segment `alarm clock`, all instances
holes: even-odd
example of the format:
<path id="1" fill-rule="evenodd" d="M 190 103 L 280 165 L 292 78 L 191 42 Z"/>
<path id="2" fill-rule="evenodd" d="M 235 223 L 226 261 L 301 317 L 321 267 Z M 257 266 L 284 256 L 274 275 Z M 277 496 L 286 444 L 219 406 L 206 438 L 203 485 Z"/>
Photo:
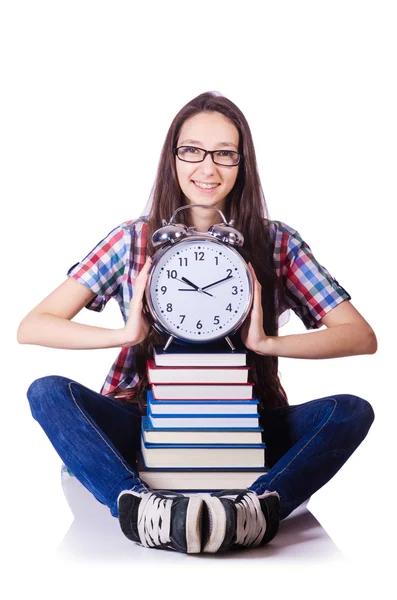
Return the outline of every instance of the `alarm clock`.
<path id="1" fill-rule="evenodd" d="M 152 263 L 145 290 L 146 310 L 148 318 L 155 330 L 168 338 L 164 348 L 166 350 L 174 339 L 178 343 L 206 344 L 225 338 L 231 348 L 235 349 L 229 337 L 239 329 L 251 308 L 253 296 L 253 280 L 247 264 L 237 249 L 245 242 L 242 234 L 233 228 L 233 221 L 227 223 L 222 212 L 217 208 L 199 204 L 180 207 L 173 214 L 169 222 L 163 221 L 163 227 L 154 232 L 152 239 L 153 246 L 158 248 L 152 258 Z M 194 207 L 200 207 L 216 210 L 223 219 L 222 223 L 212 225 L 207 232 L 200 232 L 183 224 L 174 223 L 174 219 L 179 211 Z"/>

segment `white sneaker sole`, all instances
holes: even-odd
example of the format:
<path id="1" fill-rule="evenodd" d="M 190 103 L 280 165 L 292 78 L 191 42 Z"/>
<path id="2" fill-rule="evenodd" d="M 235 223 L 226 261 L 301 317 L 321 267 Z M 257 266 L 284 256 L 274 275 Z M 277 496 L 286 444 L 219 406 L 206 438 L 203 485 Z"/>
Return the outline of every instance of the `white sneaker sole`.
<path id="1" fill-rule="evenodd" d="M 226 531 L 226 515 L 224 507 L 219 498 L 211 496 L 203 496 L 203 500 L 206 504 L 208 511 L 210 514 L 210 520 L 212 524 L 212 528 L 210 536 L 202 551 L 208 553 L 216 553 L 224 540 Z"/>
<path id="2" fill-rule="evenodd" d="M 203 499 L 198 496 L 190 496 L 186 517 L 186 537 L 187 553 L 201 553 L 201 516 L 203 508 Z"/>

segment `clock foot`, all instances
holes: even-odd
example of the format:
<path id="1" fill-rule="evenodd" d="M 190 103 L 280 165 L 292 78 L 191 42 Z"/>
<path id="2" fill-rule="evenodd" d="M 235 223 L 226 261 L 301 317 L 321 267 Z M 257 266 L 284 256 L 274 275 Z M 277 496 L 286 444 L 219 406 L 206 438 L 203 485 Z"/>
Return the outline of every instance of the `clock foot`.
<path id="1" fill-rule="evenodd" d="M 227 337 L 225 338 L 227 342 L 232 350 L 235 350 L 235 348 L 232 343 L 229 337 L 225 336 Z"/>
<path id="2" fill-rule="evenodd" d="M 167 349 L 170 345 L 174 338 L 171 334 L 167 341 L 163 349 L 165 352 Z"/>

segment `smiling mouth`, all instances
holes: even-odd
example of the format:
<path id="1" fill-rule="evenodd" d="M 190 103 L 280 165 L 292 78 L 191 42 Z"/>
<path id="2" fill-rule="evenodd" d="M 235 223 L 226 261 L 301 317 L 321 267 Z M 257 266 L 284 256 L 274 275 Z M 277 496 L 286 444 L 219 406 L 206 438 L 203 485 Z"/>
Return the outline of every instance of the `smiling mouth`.
<path id="1" fill-rule="evenodd" d="M 197 188 L 204 190 L 212 190 L 217 188 L 220 184 L 217 183 L 215 184 L 200 182 L 193 180 L 192 181 Z"/>

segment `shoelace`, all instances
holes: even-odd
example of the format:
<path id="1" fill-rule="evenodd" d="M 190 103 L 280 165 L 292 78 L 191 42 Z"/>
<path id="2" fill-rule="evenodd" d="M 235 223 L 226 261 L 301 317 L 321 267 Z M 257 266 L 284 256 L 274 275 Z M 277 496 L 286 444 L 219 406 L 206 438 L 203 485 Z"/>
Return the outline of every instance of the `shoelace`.
<path id="1" fill-rule="evenodd" d="M 142 545 L 146 547 L 152 547 L 162 545 L 170 542 L 171 507 L 173 502 L 173 498 L 161 498 L 154 493 L 151 492 L 143 494 L 141 500 L 138 511 L 138 531 Z"/>
<path id="2" fill-rule="evenodd" d="M 258 546 L 260 542 L 265 534 L 267 525 L 266 520 L 261 508 L 260 502 L 256 493 L 250 491 L 245 494 L 235 505 L 237 513 L 236 538 L 236 544 L 247 546 Z M 235 500 L 237 496 L 223 496 Z"/>

